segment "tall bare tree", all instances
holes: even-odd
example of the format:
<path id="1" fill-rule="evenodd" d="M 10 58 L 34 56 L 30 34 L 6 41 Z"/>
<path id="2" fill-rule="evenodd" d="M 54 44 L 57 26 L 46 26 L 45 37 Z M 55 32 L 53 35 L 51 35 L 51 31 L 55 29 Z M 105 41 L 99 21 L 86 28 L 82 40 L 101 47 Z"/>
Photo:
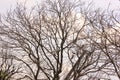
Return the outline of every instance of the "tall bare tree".
<path id="1" fill-rule="evenodd" d="M 115 71 L 119 79 L 119 69 L 118 64 L 119 60 L 116 61 L 114 52 L 115 53 L 119 51 L 118 47 L 118 41 L 114 38 L 116 40 L 112 41 L 112 36 L 110 33 L 106 33 L 108 29 L 114 26 L 113 22 L 117 19 L 110 14 L 106 14 L 106 12 L 102 11 L 98 10 L 100 9 L 94 10 L 91 6 L 91 2 L 87 7 L 84 2 L 77 0 L 47 0 L 42 4 L 38 5 L 34 7 L 30 10 L 26 7 L 23 5 L 19 5 L 19 3 L 14 11 L 12 11 L 8 12 L 6 17 L 5 17 L 1 20 L 0 35 L 1 33 L 2 42 L 7 42 L 12 52 L 11 56 L 20 63 L 15 63 L 18 64 L 22 64 L 22 77 L 19 79 L 26 78 L 32 80 L 46 79 L 49 80 L 85 80 L 83 79 L 90 80 L 98 80 L 102 78 L 102 77 L 107 78 L 109 79 L 108 75 L 112 75 Z M 119 36 L 119 35 L 115 36 L 113 37 L 117 37 Z M 117 47 L 113 47 L 114 44 Z M 110 50 L 114 48 L 116 49 L 114 50 Z M 112 73 L 108 71 L 112 70 Z M 117 57 L 119 57 L 118 54 Z M 104 76 L 107 75 L 107 77 Z"/>

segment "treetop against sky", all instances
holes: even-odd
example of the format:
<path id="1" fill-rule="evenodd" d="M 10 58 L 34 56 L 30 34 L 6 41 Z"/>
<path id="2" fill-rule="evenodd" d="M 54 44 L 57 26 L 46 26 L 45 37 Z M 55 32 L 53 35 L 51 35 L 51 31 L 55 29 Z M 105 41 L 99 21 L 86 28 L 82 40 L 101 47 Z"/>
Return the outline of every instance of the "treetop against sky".
<path id="1" fill-rule="evenodd" d="M 40 3 L 41 0 L 0 0 L 0 13 L 4 13 L 11 8 L 15 8 L 14 7 L 16 4 L 17 1 L 18 3 L 20 2 L 24 3 L 22 2 L 27 2 L 27 6 L 29 7 L 32 6 L 37 3 Z M 108 5 L 110 5 L 110 9 L 118 9 L 119 8 L 119 4 L 120 4 L 119 0 L 90 0 L 93 1 L 94 5 L 97 7 L 103 8 L 104 9 L 108 8 Z M 89 2 L 89 0 L 85 0 L 87 2 Z M 83 1 L 84 1 L 84 0 L 83 0 Z"/>
<path id="2" fill-rule="evenodd" d="M 112 12 L 108 10 L 108 6 L 110 3 L 109 9 L 113 9 L 113 11 L 120 7 L 116 5 L 120 3 L 120 2 L 111 0 L 93 0 L 93 4 L 92 8 L 91 5 L 87 6 L 87 4 L 83 4 L 80 0 L 69 0 L 46 0 L 46 3 L 41 3 L 45 5 L 35 5 L 35 8 L 30 9 L 34 4 L 38 4 L 42 0 L 26 0 L 26 6 L 24 6 L 25 0 L 8 0 L 2 2 L 1 13 L 6 13 L 7 10 L 11 10 L 10 12 L 8 11 L 6 16 L 1 16 L 0 27 L 0 40 L 2 47 L 0 47 L 1 51 L 1 55 L 0 60 L 1 58 L 0 71 L 2 72 L 0 75 L 0 80 L 9 80 L 5 78 L 2 76 L 13 72 L 16 73 L 11 76 L 8 75 L 6 76 L 12 80 L 19 80 L 29 78 L 29 80 L 39 80 L 39 79 L 43 80 L 43 78 L 49 80 L 106 80 L 117 80 L 116 77 L 120 79 L 120 42 L 119 44 L 120 37 L 120 33 L 118 30 L 119 28 L 116 27 L 116 22 L 118 27 L 120 22 L 117 19 L 119 16 Z M 101 8 L 107 10 L 105 11 L 99 9 L 95 9 L 101 7 Z M 4 70 L 4 64 L 9 67 Z M 82 0 L 88 3 L 91 1 L 86 0 Z M 20 78 L 14 76 L 18 75 L 21 74 Z M 16 5 L 16 1 L 19 3 Z M 8 72 L 4 71 L 7 70 Z"/>

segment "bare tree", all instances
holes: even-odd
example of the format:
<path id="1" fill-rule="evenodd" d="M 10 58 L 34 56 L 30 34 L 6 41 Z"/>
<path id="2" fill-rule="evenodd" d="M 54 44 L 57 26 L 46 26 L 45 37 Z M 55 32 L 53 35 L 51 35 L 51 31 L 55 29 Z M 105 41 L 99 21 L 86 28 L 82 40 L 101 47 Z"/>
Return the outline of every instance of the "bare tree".
<path id="1" fill-rule="evenodd" d="M 20 63 L 15 63 L 17 64 L 22 63 L 22 68 L 23 76 L 19 79 L 26 78 L 33 80 L 45 79 L 50 80 L 78 80 L 87 79 L 85 80 L 95 79 L 99 80 L 102 75 L 103 78 L 104 74 L 108 76 L 111 74 L 109 71 L 112 70 L 117 73 L 118 78 L 119 76 L 119 70 L 117 66 L 118 64 L 114 59 L 112 56 L 116 57 L 112 54 L 115 52 L 111 52 L 112 47 L 115 42 L 113 43 L 111 42 L 111 38 L 112 34 L 106 33 L 111 24 L 112 27 L 113 26 L 115 25 L 110 22 L 114 20 L 113 19 L 113 17 L 111 20 L 112 15 L 106 13 L 99 10 L 100 9 L 95 10 L 91 7 L 91 3 L 86 7 L 85 3 L 78 0 L 47 0 L 42 4 L 38 5 L 32 8 L 32 10 L 28 10 L 24 5 L 17 5 L 16 9 L 12 12 L 8 12 L 7 16 L 2 19 L 1 23 L 0 32 L 3 37 L 0 38 L 2 38 L 2 42 L 7 42 L 12 51 L 12 52 L 11 56 Z M 117 42 L 116 45 L 118 45 Z M 119 48 L 114 48 L 117 49 Z"/>
<path id="2" fill-rule="evenodd" d="M 91 35 L 95 37 L 93 38 L 95 39 L 91 38 L 92 41 L 96 46 L 101 53 L 101 55 L 102 55 L 100 59 L 102 62 L 101 61 L 103 69 L 101 69 L 103 72 L 104 73 L 108 76 L 108 80 L 111 76 L 117 76 L 120 80 L 119 65 L 119 39 L 120 41 L 119 36 L 120 38 L 119 30 L 119 26 L 116 25 L 119 23 L 116 19 L 117 19 L 117 17 L 115 18 L 113 14 L 114 11 L 110 12 L 105 13 L 107 12 L 105 11 L 103 12 L 98 14 L 98 11 L 95 17 L 91 20 L 89 16 L 88 17 L 90 21 L 92 24 L 93 30 L 93 34 Z"/>
<path id="3" fill-rule="evenodd" d="M 2 47 L 0 49 L 1 50 L 0 53 L 0 80 L 14 80 L 15 79 L 15 75 L 20 73 L 20 67 L 21 69 L 20 65 L 19 67 L 14 64 L 14 58 L 12 58 L 12 57 L 9 53 L 9 48 L 8 50 L 7 45 L 2 45 L 1 43 Z"/>

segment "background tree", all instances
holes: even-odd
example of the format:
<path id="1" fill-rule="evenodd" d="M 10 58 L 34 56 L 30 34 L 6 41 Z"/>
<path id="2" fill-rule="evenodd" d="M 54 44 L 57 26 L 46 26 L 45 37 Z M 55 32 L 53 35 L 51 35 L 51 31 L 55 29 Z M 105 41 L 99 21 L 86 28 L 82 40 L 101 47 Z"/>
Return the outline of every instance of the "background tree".
<path id="1" fill-rule="evenodd" d="M 19 5 L 19 3 L 15 9 L 15 10 L 8 12 L 6 17 L 3 17 L 1 21 L 1 25 L 0 30 L 2 42 L 4 42 L 8 43 L 10 50 L 11 48 L 12 53 L 10 55 L 19 62 L 15 64 L 22 64 L 22 69 L 21 67 L 22 73 L 22 77 L 19 79 L 26 78 L 33 80 L 43 79 L 52 80 L 80 80 L 84 79 L 89 80 L 105 78 L 109 79 L 110 75 L 117 75 L 119 78 L 119 69 L 118 64 L 115 59 L 116 58 L 114 54 L 115 53 L 117 52 L 118 48 L 113 49 L 113 45 L 117 42 L 115 37 L 113 41 L 112 36 L 107 30 L 111 29 L 111 26 L 114 27 L 116 18 L 111 14 L 106 12 L 99 9 L 95 10 L 92 8 L 91 3 L 87 4 L 87 7 L 84 2 L 77 0 L 47 0 L 42 4 L 38 5 L 34 7 L 30 10 L 25 7 L 24 5 Z M 117 74 L 113 74 L 115 71 L 116 73 Z M 118 46 L 118 42 L 116 45 Z M 119 57 L 117 54 L 116 56 Z M 108 72 L 111 71 L 112 69 L 112 72 Z"/>
<path id="2" fill-rule="evenodd" d="M 21 69 L 20 65 L 19 67 L 14 64 L 14 62 L 15 62 L 13 57 L 12 57 L 10 53 L 9 55 L 10 51 L 9 53 L 10 50 L 7 48 L 7 44 L 5 45 L 4 46 L 2 42 L 1 46 L 0 51 L 1 49 L 0 54 L 0 80 L 12 80 L 10 79 L 14 80 L 15 79 L 15 75 L 20 73 L 20 67 Z"/>

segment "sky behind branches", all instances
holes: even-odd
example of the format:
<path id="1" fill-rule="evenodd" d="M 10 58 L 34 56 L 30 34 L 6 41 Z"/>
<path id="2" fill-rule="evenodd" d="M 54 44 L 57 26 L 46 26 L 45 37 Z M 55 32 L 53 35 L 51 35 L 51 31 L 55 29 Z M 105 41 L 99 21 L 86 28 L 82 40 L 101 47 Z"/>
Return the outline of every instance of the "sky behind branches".
<path id="1" fill-rule="evenodd" d="M 5 12 L 11 8 L 14 9 L 16 2 L 22 2 L 26 1 L 27 2 L 27 6 L 30 7 L 34 5 L 35 4 L 39 3 L 41 0 L 26 0 L 28 1 L 24 0 L 0 0 L 0 13 L 4 14 Z M 120 9 L 120 1 L 118 0 L 93 0 L 93 1 L 95 5 L 95 6 L 99 8 L 99 7 L 104 9 L 108 8 L 109 3 L 110 5 L 110 9 L 115 9 L 113 10 Z M 116 80 L 118 79 L 114 79 L 116 78 L 114 77 L 113 76 L 114 80 Z M 85 0 L 87 1 L 88 1 L 90 0 Z M 83 1 L 84 1 L 84 0 L 83 0 Z"/>
<path id="2" fill-rule="evenodd" d="M 11 8 L 15 8 L 14 7 L 17 1 L 18 2 L 22 2 L 26 1 L 27 3 L 28 8 L 29 7 L 34 5 L 35 4 L 40 2 L 42 0 L 0 0 L 0 13 L 4 13 Z M 92 0 L 94 2 L 95 6 L 95 7 L 99 7 L 104 9 L 108 8 L 109 3 L 110 5 L 110 9 L 116 9 L 120 8 L 119 4 L 120 6 L 120 1 L 118 0 Z M 86 0 L 87 2 L 91 0 L 87 0 Z M 85 0 L 83 0 L 83 1 L 84 1 Z"/>

